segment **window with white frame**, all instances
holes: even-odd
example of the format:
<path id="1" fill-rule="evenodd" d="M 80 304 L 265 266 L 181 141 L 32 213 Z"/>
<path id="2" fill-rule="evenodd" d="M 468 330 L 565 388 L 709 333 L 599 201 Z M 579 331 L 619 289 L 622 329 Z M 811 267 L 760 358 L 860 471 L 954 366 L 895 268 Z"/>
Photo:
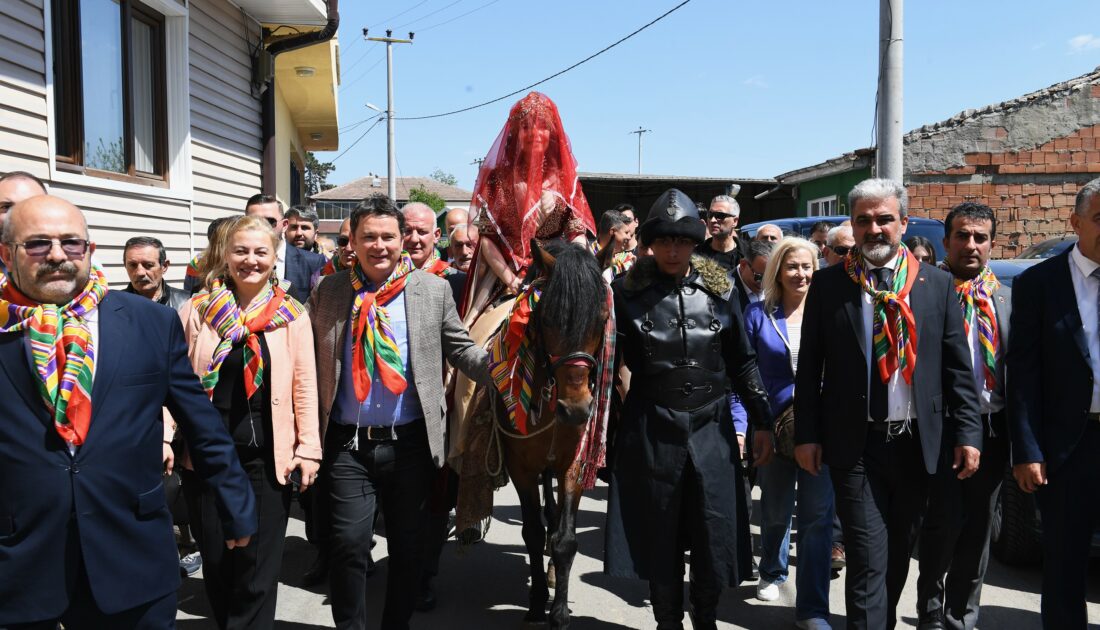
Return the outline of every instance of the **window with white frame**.
<path id="1" fill-rule="evenodd" d="M 835 196 L 823 197 L 810 200 L 807 202 L 808 216 L 833 216 L 837 215 L 837 197 Z"/>

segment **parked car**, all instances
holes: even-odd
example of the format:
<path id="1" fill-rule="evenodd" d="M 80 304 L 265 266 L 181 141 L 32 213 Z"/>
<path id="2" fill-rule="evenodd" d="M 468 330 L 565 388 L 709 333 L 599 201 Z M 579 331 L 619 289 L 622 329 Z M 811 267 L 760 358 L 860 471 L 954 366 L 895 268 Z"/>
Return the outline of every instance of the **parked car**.
<path id="1" fill-rule="evenodd" d="M 741 237 L 752 239 L 760 227 L 766 224 L 773 224 L 778 226 L 785 235 L 793 235 L 808 238 L 813 225 L 820 221 L 825 221 L 837 226 L 850 218 L 847 216 L 812 216 L 777 219 L 749 224 L 740 227 L 738 231 Z M 930 240 L 935 247 L 937 260 L 942 260 L 945 254 L 942 242 L 944 237 L 944 227 L 941 221 L 930 219 L 910 216 L 904 239 L 914 236 L 922 236 Z"/>
<path id="2" fill-rule="evenodd" d="M 1060 237 L 1050 238 L 1033 245 L 1024 250 L 1017 259 L 1040 260 L 1052 257 L 1060 254 L 1066 251 L 1078 242 L 1078 238 L 1076 234 L 1070 234 Z"/>

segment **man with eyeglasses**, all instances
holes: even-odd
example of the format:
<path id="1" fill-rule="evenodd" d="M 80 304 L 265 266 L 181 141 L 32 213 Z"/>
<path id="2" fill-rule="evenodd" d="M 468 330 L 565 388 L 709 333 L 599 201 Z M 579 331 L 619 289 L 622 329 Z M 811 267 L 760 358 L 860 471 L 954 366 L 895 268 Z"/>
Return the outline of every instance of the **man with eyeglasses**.
<path id="1" fill-rule="evenodd" d="M 706 227 L 710 238 L 698 246 L 696 253 L 713 260 L 727 270 L 731 271 L 736 268 L 741 257 L 738 242 L 736 229 L 738 225 L 740 210 L 739 206 L 732 196 L 724 195 L 718 195 L 712 199 L 708 211 L 705 216 Z"/>
<path id="2" fill-rule="evenodd" d="M 736 273 L 732 274 L 735 286 L 738 290 L 742 312 L 752 303 L 763 300 L 763 293 L 762 280 L 768 262 L 775 247 L 774 243 L 767 241 L 752 241 L 744 244 L 746 253 L 737 264 Z"/>
<path id="3" fill-rule="evenodd" d="M 89 241 L 86 221 L 79 209 L 58 197 L 39 195 L 14 205 L 4 226 L 0 254 L 10 272 L 0 279 L 0 400 L 4 401 L 4 421 L 0 423 L 0 532 L 4 550 L 0 558 L 0 627 L 89 629 L 171 627 L 176 615 L 176 592 L 180 583 L 179 562 L 163 485 L 163 407 L 167 407 L 185 437 L 197 476 L 214 491 L 228 549 L 247 545 L 257 526 L 256 501 L 229 433 L 190 366 L 183 329 L 177 314 L 141 296 L 108 289 L 106 275 L 92 260 L 96 245 Z"/>
<path id="4" fill-rule="evenodd" d="M 824 251 L 824 258 L 825 266 L 832 266 L 840 263 L 853 247 L 855 243 L 851 225 L 840 225 L 830 229 L 827 236 Z"/>
<path id="5" fill-rule="evenodd" d="M 245 215 L 263 217 L 280 236 L 279 245 L 276 251 L 276 267 L 280 278 L 290 282 L 289 294 L 303 304 L 307 302 L 312 288 L 320 276 L 322 270 L 328 262 L 324 256 L 296 247 L 288 247 L 284 237 L 288 224 L 284 214 L 283 204 L 274 195 L 256 194 L 246 202 Z"/>
<path id="6" fill-rule="evenodd" d="M 341 224 L 339 233 L 335 240 L 337 249 L 322 271 L 321 275 L 326 276 L 349 268 L 355 263 L 355 252 L 349 247 L 350 239 L 350 219 L 345 219 Z"/>
<path id="7" fill-rule="evenodd" d="M 46 194 L 45 185 L 40 179 L 29 173 L 22 171 L 12 171 L 0 177 L 0 230 L 3 229 L 7 213 L 13 205 L 34 196 Z M 6 266 L 0 261 L 0 274 L 6 273 Z"/>

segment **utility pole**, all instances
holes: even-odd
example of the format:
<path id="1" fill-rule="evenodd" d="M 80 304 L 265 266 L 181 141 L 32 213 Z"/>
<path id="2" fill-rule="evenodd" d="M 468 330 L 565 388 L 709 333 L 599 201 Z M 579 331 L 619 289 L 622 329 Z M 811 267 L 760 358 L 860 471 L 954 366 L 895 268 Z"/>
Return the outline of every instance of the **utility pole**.
<path id="1" fill-rule="evenodd" d="M 392 44 L 413 44 L 414 32 L 409 32 L 408 39 L 397 39 L 392 37 L 392 30 L 386 30 L 386 37 L 366 37 L 370 41 L 384 42 L 386 46 L 387 72 L 387 146 L 388 168 L 387 172 L 388 194 L 395 204 L 397 200 L 396 183 L 396 164 L 394 110 L 393 67 Z M 364 29 L 365 36 L 368 29 Z"/>
<path id="2" fill-rule="evenodd" d="M 880 61 L 878 81 L 878 109 L 876 113 L 877 144 L 876 151 L 876 176 L 902 183 L 904 175 L 903 150 L 903 0 L 880 0 L 880 20 L 879 45 Z"/>
<path id="3" fill-rule="evenodd" d="M 638 130 L 633 131 L 628 133 L 638 135 L 638 165 L 637 169 L 638 174 L 642 174 L 642 137 L 644 133 L 652 132 L 648 129 L 643 129 L 640 125 Z"/>
<path id="4" fill-rule="evenodd" d="M 485 161 L 485 158 L 476 158 L 475 160 L 470 163 L 470 165 L 475 165 L 480 169 L 481 164 Z"/>

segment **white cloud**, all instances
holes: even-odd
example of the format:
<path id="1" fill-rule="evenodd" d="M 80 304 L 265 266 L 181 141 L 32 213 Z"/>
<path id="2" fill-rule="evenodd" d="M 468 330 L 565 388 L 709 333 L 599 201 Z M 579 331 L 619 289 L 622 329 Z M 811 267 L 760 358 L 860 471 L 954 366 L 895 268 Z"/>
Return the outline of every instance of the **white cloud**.
<path id="1" fill-rule="evenodd" d="M 1072 52 L 1079 53 L 1100 48 L 1100 38 L 1090 33 L 1075 36 L 1068 40 L 1068 44 Z"/>
<path id="2" fill-rule="evenodd" d="M 766 88 L 770 86 L 760 77 L 758 76 L 753 76 L 743 81 L 743 84 L 749 87 L 756 88 Z"/>

